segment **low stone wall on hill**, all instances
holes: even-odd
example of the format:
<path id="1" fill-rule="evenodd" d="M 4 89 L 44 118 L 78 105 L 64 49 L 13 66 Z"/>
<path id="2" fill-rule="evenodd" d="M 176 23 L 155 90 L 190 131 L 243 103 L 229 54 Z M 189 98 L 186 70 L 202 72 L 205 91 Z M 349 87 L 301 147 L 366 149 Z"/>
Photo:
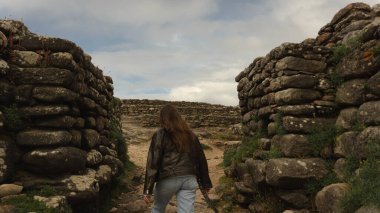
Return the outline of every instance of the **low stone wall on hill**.
<path id="1" fill-rule="evenodd" d="M 155 127 L 159 126 L 159 114 L 162 107 L 168 104 L 175 106 L 184 118 L 193 128 L 204 127 L 218 127 L 222 126 L 224 127 L 240 123 L 241 122 L 241 118 L 238 107 L 227 106 L 219 105 L 215 105 L 206 103 L 178 101 L 147 100 L 127 99 L 123 101 L 122 111 L 125 116 L 132 116 L 136 119 L 140 121 L 145 127 Z"/>
<path id="2" fill-rule="evenodd" d="M 349 188 L 344 172 L 347 162 L 353 157 L 364 160 L 368 158 L 370 152 L 369 143 L 380 144 L 380 4 L 372 7 L 362 3 L 353 3 L 338 12 L 328 24 L 321 29 L 316 39 L 307 39 L 300 43 L 285 43 L 274 49 L 264 57 L 258 57 L 243 71 L 236 77 L 241 112 L 243 116 L 243 130 L 245 138 L 237 152 L 241 154 L 226 171 L 227 176 L 234 178 L 236 192 L 235 201 L 253 212 L 268 212 L 276 206 L 284 209 L 303 209 L 302 212 L 316 211 L 325 213 L 334 212 L 339 208 L 339 200 Z M 254 151 L 244 155 L 242 150 L 249 148 Z M 316 191 L 310 190 L 313 186 Z"/>
<path id="3" fill-rule="evenodd" d="M 60 195 L 64 195 L 70 203 L 88 201 L 96 197 L 100 185 L 108 183 L 123 171 L 123 162 L 119 159 L 120 153 L 117 142 L 110 137 L 117 120 L 115 113 L 117 101 L 113 96 L 112 79 L 91 63 L 91 57 L 73 42 L 64 39 L 41 36 L 31 33 L 20 21 L 0 20 L 0 109 L 1 113 L 0 132 L 0 183 L 16 182 L 24 187 L 23 192 L 32 189 L 38 189 L 46 185 L 58 189 Z"/>

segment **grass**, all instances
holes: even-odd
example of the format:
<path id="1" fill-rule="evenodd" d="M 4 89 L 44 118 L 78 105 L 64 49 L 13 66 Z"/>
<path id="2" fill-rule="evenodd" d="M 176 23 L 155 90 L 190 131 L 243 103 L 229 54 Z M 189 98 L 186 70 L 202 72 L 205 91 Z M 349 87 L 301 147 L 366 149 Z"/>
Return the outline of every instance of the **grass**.
<path id="1" fill-rule="evenodd" d="M 351 188 L 345 195 L 342 199 L 339 207 L 342 212 L 346 211 L 350 211 L 354 212 L 362 206 L 369 205 L 374 205 L 380 208 L 380 183 L 379 179 L 380 175 L 380 141 L 372 141 L 368 143 L 368 154 L 367 159 L 360 164 L 359 171 L 358 175 L 354 175 L 355 167 L 347 168 L 352 170 L 352 176 L 349 181 Z M 354 163 L 353 166 L 357 166 L 359 163 L 353 158 Z"/>
<path id="2" fill-rule="evenodd" d="M 237 148 L 234 157 L 233 155 L 232 161 L 235 162 L 241 162 L 242 159 L 252 154 L 256 150 L 260 147 L 258 141 L 261 138 L 262 134 L 263 133 L 259 132 L 257 133 L 246 141 L 242 143 L 238 149 Z"/>
<path id="3" fill-rule="evenodd" d="M 226 148 L 223 155 L 223 166 L 226 167 L 230 166 L 232 164 L 234 156 L 235 156 L 236 152 L 236 148 L 232 147 L 228 147 L 230 148 Z"/>
<path id="4" fill-rule="evenodd" d="M 336 124 L 329 124 L 325 125 L 315 125 L 311 134 L 307 135 L 307 137 L 311 144 L 315 155 L 320 155 L 323 149 L 327 147 L 332 149 L 335 143 L 336 138 L 341 132 L 341 130 L 334 125 Z"/>
<path id="5" fill-rule="evenodd" d="M 111 139 L 116 141 L 117 143 L 117 148 L 118 158 L 124 163 L 124 167 L 125 169 L 129 167 L 133 166 L 133 164 L 129 159 L 128 152 L 128 148 L 127 143 L 122 133 L 121 126 L 119 122 L 119 120 L 114 117 L 111 119 L 110 134 Z"/>
<path id="6" fill-rule="evenodd" d="M 40 213 L 71 213 L 72 211 L 70 207 L 68 206 L 67 205 L 62 212 L 61 209 L 53 209 L 48 207 L 42 202 L 35 200 L 34 200 L 32 195 L 27 195 L 23 194 L 25 195 L 21 195 L 10 198 L 0 203 L 2 204 L 11 205 L 15 206 L 18 212 L 21 213 L 37 212 Z"/>
<path id="7" fill-rule="evenodd" d="M 332 57 L 330 59 L 333 64 L 338 64 L 341 60 L 344 57 L 350 54 L 353 50 L 357 48 L 362 44 L 362 40 L 361 37 L 357 36 L 359 37 L 354 37 L 347 40 L 346 44 L 341 44 L 337 46 L 334 48 Z"/>
<path id="8" fill-rule="evenodd" d="M 338 88 L 339 86 L 343 84 L 344 80 L 343 76 L 335 70 L 334 70 L 330 73 L 329 74 L 329 78 L 331 85 L 334 89 Z"/>
<path id="9" fill-rule="evenodd" d="M 52 196 L 63 195 L 63 192 L 58 190 L 53 187 L 49 185 L 43 185 L 38 189 L 34 189 L 27 192 L 28 195 L 34 196 L 36 195 L 46 197 Z"/>
<path id="10" fill-rule="evenodd" d="M 212 149 L 209 145 L 202 143 L 201 142 L 202 149 L 205 150 L 211 150 Z"/>
<path id="11" fill-rule="evenodd" d="M 343 168 L 343 173 L 344 179 L 348 182 L 354 176 L 354 172 L 358 169 L 360 165 L 360 161 L 358 157 L 354 154 L 351 154 L 347 156 L 345 164 Z"/>
<path id="12" fill-rule="evenodd" d="M 275 131 L 277 135 L 282 135 L 286 134 L 286 132 L 283 126 L 283 120 L 282 122 L 283 114 L 280 112 L 278 112 L 275 117 L 274 121 L 275 127 Z"/>
<path id="13" fill-rule="evenodd" d="M 267 160 L 268 159 L 280 158 L 284 156 L 282 152 L 277 148 L 275 147 L 271 147 L 267 156 Z"/>
<path id="14" fill-rule="evenodd" d="M 7 129 L 16 131 L 21 129 L 23 128 L 25 124 L 23 120 L 23 117 L 20 112 L 16 104 L 13 104 L 8 107 L 3 106 L 1 110 L 2 110 L 4 118 L 4 124 Z"/>
<path id="15" fill-rule="evenodd" d="M 223 187 L 221 191 L 217 193 L 219 193 L 221 195 L 223 207 L 223 212 L 227 213 L 231 213 L 234 212 L 234 208 L 233 193 L 232 189 L 234 185 L 234 181 L 233 179 L 226 176 L 223 176 L 219 178 L 219 185 Z"/>

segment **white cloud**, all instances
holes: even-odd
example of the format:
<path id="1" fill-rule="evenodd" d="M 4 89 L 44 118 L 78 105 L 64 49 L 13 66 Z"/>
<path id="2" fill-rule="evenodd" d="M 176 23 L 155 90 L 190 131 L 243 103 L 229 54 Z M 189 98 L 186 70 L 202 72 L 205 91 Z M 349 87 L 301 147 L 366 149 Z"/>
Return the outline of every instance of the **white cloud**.
<path id="1" fill-rule="evenodd" d="M 172 100 L 195 101 L 204 102 L 216 104 L 221 104 L 234 106 L 237 105 L 237 92 L 235 92 L 236 88 L 236 84 L 232 82 L 220 82 L 206 81 L 202 82 L 196 83 L 192 85 L 186 85 L 178 87 L 172 89 L 169 95 L 169 99 Z"/>

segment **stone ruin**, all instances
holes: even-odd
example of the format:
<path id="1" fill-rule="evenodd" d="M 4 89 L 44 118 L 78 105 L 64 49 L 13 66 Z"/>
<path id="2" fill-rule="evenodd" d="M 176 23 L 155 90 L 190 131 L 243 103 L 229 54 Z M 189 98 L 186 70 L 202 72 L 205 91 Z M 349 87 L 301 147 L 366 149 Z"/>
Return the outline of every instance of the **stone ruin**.
<path id="1" fill-rule="evenodd" d="M 164 105 L 170 104 L 176 107 L 186 121 L 190 124 L 192 128 L 207 127 L 225 127 L 241 123 L 240 109 L 237 107 L 227 106 L 196 102 L 174 101 L 150 100 L 127 99 L 123 101 L 122 109 L 123 115 L 134 117 L 137 121 L 141 122 L 144 127 L 159 127 L 159 121 L 158 117 L 161 109 Z"/>
<path id="2" fill-rule="evenodd" d="M 247 148 L 250 138 L 257 137 L 258 149 L 234 163 L 224 171 L 228 176 L 234 179 L 235 201 L 252 212 L 270 212 L 268 202 L 272 202 L 271 206 L 281 206 L 294 212 L 335 212 L 339 200 L 350 186 L 344 182 L 342 169 L 352 153 L 360 159 L 367 159 L 368 145 L 371 141 L 380 145 L 380 4 L 371 7 L 363 3 L 353 3 L 340 10 L 327 25 L 320 30 L 316 39 L 307 39 L 299 43 L 285 43 L 275 48 L 264 57 L 258 57 L 234 79 L 239 83 L 237 87 L 245 139 L 237 150 Z M 312 181 L 320 183 L 331 174 L 335 174 L 338 179 L 335 184 L 327 185 L 315 195 L 306 190 L 306 185 Z M 318 135 L 327 134 L 330 129 L 334 133 L 318 141 Z M 327 142 L 329 138 L 333 140 L 332 144 Z"/>
<path id="3" fill-rule="evenodd" d="M 68 203 L 73 204 L 94 201 L 103 185 L 108 183 L 123 172 L 123 164 L 117 142 L 110 137 L 118 123 L 118 109 L 121 105 L 121 101 L 113 97 L 113 80 L 108 76 L 103 75 L 103 71 L 91 63 L 91 57 L 73 42 L 64 39 L 41 36 L 31 33 L 24 24 L 18 21 L 6 20 L 0 20 L 0 109 L 1 113 L 0 126 L 0 188 L 8 183 L 15 183 L 21 187 L 22 193 L 31 189 L 39 189 L 47 185 L 59 191 L 60 196 L 56 197 L 56 203 Z M 39 198 L 45 200 L 51 198 Z"/>

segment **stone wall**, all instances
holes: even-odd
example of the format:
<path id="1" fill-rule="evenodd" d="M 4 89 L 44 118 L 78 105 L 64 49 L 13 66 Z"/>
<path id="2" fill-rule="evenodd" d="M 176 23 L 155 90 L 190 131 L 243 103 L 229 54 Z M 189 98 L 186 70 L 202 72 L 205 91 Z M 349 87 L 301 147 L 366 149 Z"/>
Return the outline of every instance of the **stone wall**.
<path id="1" fill-rule="evenodd" d="M 75 203 L 92 198 L 99 192 L 99 185 L 107 183 L 123 171 L 123 164 L 119 158 L 116 141 L 111 139 L 111 123 L 114 117 L 116 100 L 113 96 L 112 79 L 91 63 L 91 57 L 73 42 L 63 39 L 40 36 L 32 33 L 20 21 L 0 20 L 0 103 L 1 107 L 0 134 L 0 183 L 15 182 L 22 184 L 25 190 L 39 187 L 47 184 L 58 189 L 67 197 L 69 202 Z"/>
<path id="2" fill-rule="evenodd" d="M 228 126 L 242 122 L 241 121 L 241 117 L 239 113 L 239 108 L 237 107 L 226 106 L 195 102 L 176 101 L 146 100 L 128 99 L 123 101 L 122 111 L 124 115 L 128 116 L 132 116 L 141 122 L 144 126 L 149 127 L 155 127 L 159 126 L 159 114 L 162 107 L 168 104 L 171 104 L 176 107 L 181 114 L 189 123 L 193 128 L 201 127 L 216 126 Z"/>
<path id="3" fill-rule="evenodd" d="M 245 139 L 239 149 L 243 149 L 257 137 L 258 149 L 226 169 L 226 175 L 235 178 L 236 202 L 250 209 L 251 212 L 269 212 L 268 202 L 286 209 L 306 209 L 326 213 L 335 211 L 337 200 L 348 187 L 342 183 L 330 186 L 329 193 L 319 192 L 316 204 L 312 193 L 306 190 L 306 185 L 314 181 L 321 183 L 334 172 L 338 178 L 337 182 L 342 182 L 342 166 L 349 155 L 353 154 L 361 159 L 365 159 L 368 151 L 367 145 L 370 140 L 380 144 L 380 48 L 380 4 L 372 7 L 362 3 L 353 3 L 338 12 L 328 24 L 321 29 L 316 39 L 307 39 L 300 43 L 285 43 L 274 49 L 264 57 L 258 57 L 243 71 L 236 78 L 240 109 L 243 116 L 243 130 Z M 334 163 L 330 169 L 327 162 Z M 258 199 L 258 193 L 265 199 Z"/>

